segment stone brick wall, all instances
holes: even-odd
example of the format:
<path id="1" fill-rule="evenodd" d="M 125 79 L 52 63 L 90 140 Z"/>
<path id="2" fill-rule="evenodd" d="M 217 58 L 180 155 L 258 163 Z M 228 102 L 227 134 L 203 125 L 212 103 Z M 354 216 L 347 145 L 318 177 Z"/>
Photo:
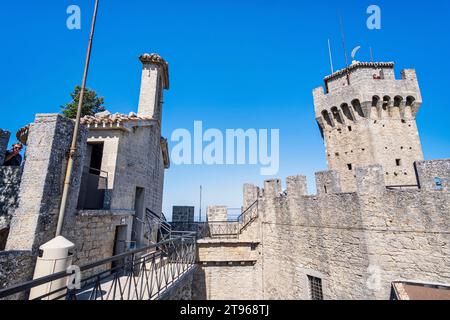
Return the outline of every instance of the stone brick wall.
<path id="1" fill-rule="evenodd" d="M 173 206 L 172 218 L 172 222 L 175 223 L 190 223 L 194 222 L 194 212 L 195 208 L 191 206 Z"/>
<path id="2" fill-rule="evenodd" d="M 35 121 L 30 128 L 26 153 L 26 161 L 24 165 L 19 192 L 19 201 L 11 222 L 10 230 L 3 257 L 12 258 L 8 262 L 0 261 L 0 267 L 6 275 L 17 283 L 27 281 L 31 279 L 34 271 L 35 261 L 39 247 L 55 236 L 56 227 L 68 153 L 71 140 L 70 132 L 73 132 L 74 121 L 55 114 L 41 114 L 36 116 Z M 79 137 L 79 147 L 76 153 L 65 221 L 63 232 L 68 229 L 73 229 L 82 168 L 82 159 L 85 149 L 86 129 L 81 126 Z M 19 253 L 17 264 L 13 258 L 16 252 L 26 252 L 26 257 L 22 260 Z"/>
<path id="3" fill-rule="evenodd" d="M 419 182 L 421 189 L 429 191 L 443 191 L 450 192 L 450 160 L 446 159 L 445 160 L 423 161 L 416 162 L 416 169 Z"/>
<path id="4" fill-rule="evenodd" d="M 6 229 L 9 229 L 11 219 L 18 202 L 18 197 L 20 185 L 22 171 L 20 167 L 0 167 L 0 250 L 4 250 L 6 243 L 8 233 Z"/>
<path id="5" fill-rule="evenodd" d="M 75 224 L 72 229 L 65 232 L 68 239 L 74 243 L 76 247 L 73 264 L 80 266 L 113 256 L 113 251 L 115 243 L 116 227 L 124 225 L 132 225 L 132 212 L 112 212 L 108 210 L 93 210 L 89 211 L 79 211 L 76 217 Z M 117 244 L 125 246 L 125 243 Z M 102 266 L 103 269 L 108 266 Z"/>
<path id="6" fill-rule="evenodd" d="M 414 169 L 414 162 L 424 160 L 416 122 L 416 115 L 421 105 L 422 101 L 420 90 L 415 70 L 403 70 L 401 79 L 395 79 L 393 67 L 368 67 L 355 65 L 350 72 L 351 85 L 342 86 L 342 82 L 346 82 L 344 73 L 334 79 L 328 80 L 329 92 L 325 94 L 323 88 L 318 88 L 313 91 L 316 119 L 321 129 L 325 144 L 327 162 L 329 170 L 339 171 L 340 175 L 342 190 L 346 192 L 354 192 L 356 187 L 355 173 L 357 167 L 377 164 L 381 164 L 385 170 L 386 185 L 417 185 Z M 383 79 L 379 80 L 372 79 L 373 73 L 383 73 Z"/>
<path id="7" fill-rule="evenodd" d="M 202 266 L 199 268 L 194 276 L 192 295 L 192 300 L 256 300 L 261 298 L 262 289 L 261 268 L 261 264 L 253 265 L 222 265 L 216 266 L 212 265 Z"/>
<path id="8" fill-rule="evenodd" d="M 23 279 L 31 279 L 33 275 L 34 269 L 29 267 L 29 266 L 34 264 L 34 260 L 35 258 L 30 251 L 7 251 L 3 252 L 0 252 L 0 289 L 10 287 L 17 284 L 23 282 Z M 23 294 L 18 294 L 16 295 L 10 296 L 3 300 L 16 300 L 26 298 Z"/>
<path id="9" fill-rule="evenodd" d="M 308 275 L 322 278 L 325 299 L 389 299 L 390 283 L 397 280 L 415 280 L 446 283 L 450 283 L 450 240 L 448 216 L 450 209 L 450 194 L 446 192 L 432 192 L 424 190 L 398 191 L 387 190 L 380 182 L 383 178 L 383 168 L 374 166 L 369 168 L 361 169 L 357 172 L 358 193 L 321 194 L 317 196 L 306 196 L 289 192 L 287 196 L 266 197 L 262 206 L 264 212 L 263 233 L 263 246 L 264 298 L 273 299 L 310 299 L 309 292 Z"/>
<path id="10" fill-rule="evenodd" d="M 176 283 L 176 287 L 169 289 L 170 290 L 164 294 L 163 300 L 173 300 L 177 301 L 182 300 L 193 300 L 194 277 L 195 271 L 194 269 L 187 274 L 178 279 Z"/>
<path id="11" fill-rule="evenodd" d="M 23 171 L 19 197 L 19 203 L 11 222 L 11 228 L 6 250 L 29 250 L 36 252 L 40 245 L 44 244 L 55 236 L 56 227 L 62 191 L 68 152 L 70 147 L 71 137 L 68 133 L 73 132 L 74 122 L 59 115 L 49 114 L 38 115 L 30 128 L 26 153 L 26 161 Z M 86 131 L 85 127 L 80 127 L 79 142 L 79 147 L 76 153 L 66 216 L 65 225 L 73 225 L 71 221 L 75 214 L 82 169 L 82 159 L 86 145 Z"/>
<path id="12" fill-rule="evenodd" d="M 207 218 L 208 222 L 223 222 L 228 220 L 228 210 L 226 206 L 209 206 L 207 209 Z"/>
<path id="13" fill-rule="evenodd" d="M 145 188 L 145 207 L 150 209 L 159 214 L 162 209 L 162 190 L 161 186 L 164 178 L 164 167 L 161 161 L 160 132 L 158 124 L 147 127 L 135 127 L 132 132 L 122 133 L 119 144 L 114 185 L 113 197 L 111 207 L 113 209 L 133 209 L 135 196 L 136 187 L 140 187 Z"/>
<path id="14" fill-rule="evenodd" d="M 306 195 L 306 184 L 302 176 L 288 177 L 287 182 L 288 189 L 283 194 L 280 180 L 267 180 L 262 191 L 251 185 L 244 186 L 244 202 L 249 202 L 252 194 L 258 194 L 258 218 L 235 239 L 208 239 L 200 241 L 198 259 L 201 268 L 195 276 L 194 297 L 212 299 L 234 299 L 238 296 L 250 299 L 311 299 L 309 276 L 322 279 L 324 299 L 389 299 L 392 281 L 420 281 L 434 283 L 450 283 L 450 193 L 444 188 L 438 191 L 434 187 L 411 190 L 391 190 L 385 187 L 385 171 L 379 164 L 355 169 L 356 192 L 345 193 L 339 192 L 340 178 L 331 172 L 318 173 L 319 182 L 323 184 L 331 177 L 333 187 L 316 195 Z M 432 181 L 436 175 L 448 180 L 448 159 L 417 164 L 420 181 Z M 254 251 L 245 246 L 244 242 L 253 243 Z M 244 265 L 253 260 L 254 266 Z M 238 261 L 245 262 L 241 266 Z"/>
<path id="15" fill-rule="evenodd" d="M 10 139 L 10 133 L 1 129 L 0 130 L 0 166 L 2 166 L 4 162 L 4 159 L 5 153 L 8 147 L 9 137 Z"/>

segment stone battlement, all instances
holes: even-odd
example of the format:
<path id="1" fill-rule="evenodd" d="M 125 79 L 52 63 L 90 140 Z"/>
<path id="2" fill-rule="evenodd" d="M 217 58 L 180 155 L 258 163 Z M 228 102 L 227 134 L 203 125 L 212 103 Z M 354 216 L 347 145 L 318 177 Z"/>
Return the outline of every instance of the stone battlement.
<path id="1" fill-rule="evenodd" d="M 406 190 L 386 187 L 383 168 L 379 164 L 356 168 L 357 189 L 353 192 L 342 192 L 339 172 L 333 171 L 317 172 L 317 195 L 307 195 L 306 177 L 299 175 L 286 178 L 286 190 L 282 190 L 282 180 L 274 179 L 265 181 L 263 190 L 251 184 L 244 185 L 244 204 L 258 199 L 258 218 L 236 239 L 230 239 L 228 244 L 202 243 L 201 261 L 212 261 L 227 260 L 226 266 L 203 264 L 199 280 L 209 279 L 205 286 L 210 298 L 217 299 L 230 298 L 230 292 L 238 292 L 247 299 L 311 299 L 310 286 L 311 277 L 320 278 L 324 299 L 388 299 L 392 283 L 399 280 L 418 279 L 422 281 L 446 283 L 450 282 L 449 263 L 450 195 L 449 191 L 450 159 L 431 161 L 420 161 L 415 164 L 420 188 Z M 234 259 L 235 255 L 245 253 L 254 260 L 253 265 L 236 265 L 227 261 Z M 238 245 L 243 240 L 254 245 L 248 252 Z M 375 275 L 378 285 L 370 285 Z M 241 288 L 247 288 L 247 292 L 241 292 Z"/>

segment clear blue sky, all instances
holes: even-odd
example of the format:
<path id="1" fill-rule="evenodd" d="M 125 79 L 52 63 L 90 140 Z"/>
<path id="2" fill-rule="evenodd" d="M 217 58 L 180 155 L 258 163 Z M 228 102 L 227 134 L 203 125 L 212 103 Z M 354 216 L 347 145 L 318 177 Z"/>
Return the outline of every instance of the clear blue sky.
<path id="1" fill-rule="evenodd" d="M 424 103 L 418 117 L 418 125 L 426 159 L 450 157 L 450 134 L 447 113 L 449 107 L 450 47 L 449 36 L 450 4 L 448 0 L 434 1 L 423 4 L 417 1 L 263 1 L 198 1 L 102 0 L 88 85 L 104 97 L 109 111 L 126 113 L 137 110 L 141 66 L 137 58 L 142 52 L 159 52 L 170 64 L 171 87 L 165 98 L 163 133 L 168 138 L 175 128 L 192 128 L 194 120 L 202 120 L 206 128 L 280 128 L 280 178 L 299 173 L 307 174 L 312 192 L 315 171 L 326 169 L 323 143 L 314 118 L 311 90 L 322 84 L 323 77 L 329 73 L 327 39 L 331 37 L 334 50 L 335 66 L 341 68 L 344 64 L 340 41 L 338 11 L 342 12 L 345 23 L 348 49 L 362 45 L 358 60 L 369 60 L 369 46 L 373 46 L 376 60 L 396 61 L 398 74 L 402 68 L 417 68 Z M 93 0 L 27 1 L 4 1 L 0 4 L 1 62 L 0 127 L 14 132 L 23 125 L 33 121 L 34 113 L 59 112 L 59 106 L 69 100 L 69 93 L 81 80 Z M 198 205 L 199 184 L 204 186 L 204 205 L 221 204 L 237 207 L 241 206 L 241 191 L 243 182 L 262 183 L 267 177 L 260 176 L 258 166 L 172 166 L 166 173 L 164 211 L 170 216 L 172 205 Z M 66 28 L 66 8 L 73 3 L 82 8 L 82 31 L 71 31 Z M 366 8 L 373 3 L 379 5 L 382 11 L 382 30 L 368 30 L 366 26 Z"/>

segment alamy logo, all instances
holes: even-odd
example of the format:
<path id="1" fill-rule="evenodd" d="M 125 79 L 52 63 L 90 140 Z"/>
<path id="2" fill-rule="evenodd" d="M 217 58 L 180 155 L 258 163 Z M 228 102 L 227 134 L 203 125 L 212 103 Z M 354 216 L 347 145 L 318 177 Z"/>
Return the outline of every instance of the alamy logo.
<path id="1" fill-rule="evenodd" d="M 81 289 L 81 271 L 79 267 L 74 265 L 70 265 L 66 270 L 66 272 L 69 276 L 67 287 L 70 291 L 71 290 L 77 289 L 77 290 Z"/>
<path id="2" fill-rule="evenodd" d="M 203 132 L 203 125 L 202 121 L 194 121 L 193 137 L 188 129 L 176 129 L 171 136 L 171 141 L 176 143 L 171 152 L 171 159 L 173 164 L 180 165 L 184 164 L 187 165 L 243 165 L 247 164 L 254 165 L 261 165 L 260 174 L 266 176 L 276 175 L 279 170 L 279 129 L 271 129 L 269 135 L 269 129 L 249 129 L 244 131 L 243 129 L 226 129 L 225 134 L 221 131 L 217 129 L 209 129 Z"/>
<path id="3" fill-rule="evenodd" d="M 369 276 L 366 282 L 367 287 L 371 290 L 376 290 L 380 289 L 381 285 L 381 268 L 377 266 L 373 265 L 370 265 L 367 270 L 367 272 Z"/>
<path id="4" fill-rule="evenodd" d="M 367 9 L 367 14 L 371 14 L 370 15 L 367 20 L 367 28 L 371 30 L 380 30 L 381 28 L 381 10 L 379 6 L 375 5 L 370 5 Z"/>
<path id="5" fill-rule="evenodd" d="M 69 30 L 80 30 L 81 28 L 81 10 L 79 6 L 75 5 L 71 5 L 67 8 L 66 12 L 69 16 L 66 21 L 66 25 Z"/>

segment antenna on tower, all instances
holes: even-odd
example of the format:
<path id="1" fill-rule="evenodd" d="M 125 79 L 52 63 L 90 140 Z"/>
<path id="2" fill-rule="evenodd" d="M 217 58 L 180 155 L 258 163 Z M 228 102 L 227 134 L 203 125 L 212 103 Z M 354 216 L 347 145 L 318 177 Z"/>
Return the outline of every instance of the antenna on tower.
<path id="1" fill-rule="evenodd" d="M 342 16 L 340 12 L 339 13 L 339 17 L 341 33 L 342 43 L 344 52 L 346 68 L 347 70 L 347 82 L 349 86 L 350 84 L 350 80 L 348 66 L 349 68 L 348 61 L 348 56 L 346 47 L 346 43 L 344 26 Z"/>
<path id="2" fill-rule="evenodd" d="M 331 74 L 335 73 L 334 72 L 333 61 L 332 57 L 332 53 L 330 39 L 328 39 L 328 46 L 329 54 L 331 69 Z"/>

